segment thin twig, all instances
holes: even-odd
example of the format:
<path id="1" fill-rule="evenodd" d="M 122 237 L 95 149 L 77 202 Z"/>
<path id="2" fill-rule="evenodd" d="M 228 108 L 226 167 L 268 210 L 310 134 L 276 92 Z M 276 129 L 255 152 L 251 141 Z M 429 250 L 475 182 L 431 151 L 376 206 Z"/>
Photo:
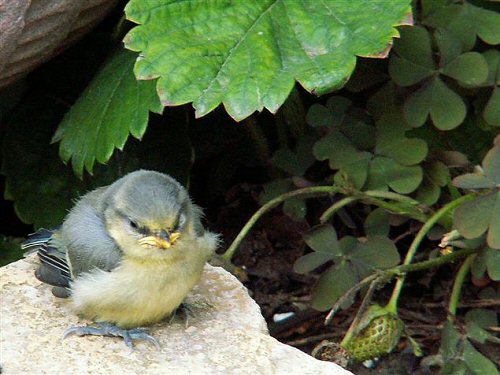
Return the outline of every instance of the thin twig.
<path id="1" fill-rule="evenodd" d="M 381 270 L 371 275 L 366 277 L 357 284 L 351 288 L 339 298 L 325 319 L 325 325 L 329 324 L 331 320 L 342 304 L 352 295 L 368 284 L 376 280 L 378 284 L 383 284 L 388 282 L 393 278 L 408 272 L 420 271 L 445 264 L 477 252 L 473 249 L 463 249 L 447 255 L 412 264 L 405 264 L 390 268 L 385 270 Z"/>
<path id="2" fill-rule="evenodd" d="M 325 196 L 332 195 L 339 191 L 339 188 L 334 185 L 331 186 L 318 186 L 302 188 L 281 195 L 273 199 L 262 206 L 252 216 L 241 230 L 230 246 L 222 256 L 226 261 L 230 261 L 233 255 L 246 235 L 262 215 L 289 199 L 296 197 L 305 198 Z"/>
<path id="3" fill-rule="evenodd" d="M 357 328 L 364 314 L 367 309 L 373 295 L 378 284 L 377 279 L 376 279 L 371 282 L 368 290 L 364 297 L 362 302 L 353 320 L 340 345 L 344 347 L 351 339 L 357 332 Z"/>
<path id="4" fill-rule="evenodd" d="M 475 194 L 468 194 L 470 195 L 465 195 L 451 202 L 444 206 L 435 213 L 426 221 L 417 234 L 409 248 L 403 263 L 405 265 L 410 265 L 411 262 L 422 241 L 430 230 L 437 223 L 450 212 L 458 207 L 465 202 L 474 198 Z M 404 275 L 397 280 L 390 299 L 386 307 L 394 313 L 397 313 L 397 302 L 403 286 L 405 278 Z"/>

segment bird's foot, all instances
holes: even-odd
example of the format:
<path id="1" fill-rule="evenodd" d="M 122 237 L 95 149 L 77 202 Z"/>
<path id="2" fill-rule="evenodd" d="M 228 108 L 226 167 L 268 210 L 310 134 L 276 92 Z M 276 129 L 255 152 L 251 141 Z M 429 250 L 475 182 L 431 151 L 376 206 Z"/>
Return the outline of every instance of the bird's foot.
<path id="1" fill-rule="evenodd" d="M 111 336 L 122 337 L 126 345 L 133 351 L 133 340 L 142 340 L 147 341 L 153 344 L 158 351 L 160 348 L 160 344 L 153 336 L 149 335 L 145 329 L 141 328 L 130 329 L 130 330 L 120 328 L 110 323 L 98 323 L 99 327 L 89 326 L 84 326 L 70 327 L 64 332 L 63 339 L 72 335 L 82 336 L 86 335 L 107 336 Z"/>
<path id="2" fill-rule="evenodd" d="M 188 325 L 190 317 L 194 317 L 194 314 L 192 309 L 189 305 L 185 303 L 181 303 L 171 315 L 169 323 L 171 323 L 177 315 L 182 315 L 184 319 L 185 327 L 187 328 L 189 324 Z"/>

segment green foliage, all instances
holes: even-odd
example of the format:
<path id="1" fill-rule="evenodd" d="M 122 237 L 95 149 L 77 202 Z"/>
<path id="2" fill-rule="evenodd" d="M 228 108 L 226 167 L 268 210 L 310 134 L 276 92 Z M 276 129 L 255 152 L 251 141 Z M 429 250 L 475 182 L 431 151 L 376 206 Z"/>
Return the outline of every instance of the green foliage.
<path id="1" fill-rule="evenodd" d="M 461 124 L 465 118 L 466 112 L 466 105 L 461 96 L 444 83 L 439 74 L 455 79 L 459 84 L 469 87 L 476 87 L 482 85 L 487 80 L 489 71 L 487 60 L 479 52 L 468 52 L 462 53 L 462 47 L 459 40 L 449 31 L 442 29 L 437 29 L 434 36 L 440 59 L 439 63 L 434 62 L 431 35 L 424 27 L 417 27 L 401 29 L 402 39 L 395 41 L 394 49 L 395 53 L 390 59 L 389 73 L 396 84 L 403 87 L 415 85 L 424 81 L 423 85 L 409 96 L 404 106 L 404 113 L 409 124 L 414 127 L 422 126 L 429 115 L 436 127 L 442 130 L 450 130 Z"/>
<path id="2" fill-rule="evenodd" d="M 314 228 L 305 235 L 304 239 L 307 245 L 315 251 L 296 260 L 294 267 L 295 271 L 301 273 L 309 272 L 330 261 L 335 263 L 322 274 L 313 290 L 312 297 L 312 306 L 317 309 L 324 310 L 329 308 L 349 289 L 374 270 L 392 267 L 399 263 L 399 254 L 393 242 L 387 238 L 379 235 L 370 236 L 367 240 L 361 241 L 351 236 L 346 236 L 339 240 L 334 229 L 331 225 L 321 225 Z"/>
<path id="3" fill-rule="evenodd" d="M 134 53 L 120 50 L 115 53 L 104 67 L 99 71 L 78 100 L 66 114 L 53 137 L 52 142 L 60 142 L 60 156 L 65 163 L 71 159 L 73 168 L 76 174 L 81 177 L 85 168 L 91 174 L 96 160 L 101 163 L 106 163 L 111 157 L 115 148 L 122 150 L 130 133 L 138 139 L 142 138 L 147 128 L 149 111 L 161 113 L 162 107 L 154 90 L 154 83 L 137 81 L 132 72 L 132 67 L 137 57 Z"/>
<path id="4" fill-rule="evenodd" d="M 309 91 L 321 95 L 342 87 L 354 69 L 357 56 L 382 56 L 392 38 L 397 35 L 394 26 L 403 22 L 410 10 L 409 2 L 405 0 L 387 2 L 367 2 L 358 0 L 349 2 L 327 1 L 264 0 L 256 2 L 178 1 L 153 1 L 131 0 L 126 8 L 127 19 L 139 24 L 125 38 L 126 48 L 142 53 L 134 68 L 138 79 L 151 79 L 159 77 L 157 89 L 163 105 L 176 105 L 192 102 L 198 117 L 206 114 L 222 103 L 233 119 L 240 120 L 263 108 L 276 112 L 291 91 L 296 80 Z M 382 13 L 384 17 L 372 17 Z"/>
<path id="5" fill-rule="evenodd" d="M 388 190 L 389 187 L 399 193 L 409 193 L 415 190 L 422 182 L 423 174 L 421 167 L 416 165 L 422 161 L 427 154 L 427 145 L 424 140 L 416 138 L 406 138 L 405 133 L 410 129 L 401 114 L 393 113 L 386 113 L 376 122 L 375 126 L 369 124 L 370 119 L 357 118 L 355 108 L 350 112 L 348 106 L 335 104 L 342 99 L 333 97 L 329 99 L 325 107 L 317 106 L 310 109 L 315 113 L 307 118 L 312 126 L 328 126 L 328 135 L 317 141 L 313 148 L 315 157 L 319 160 L 329 160 L 329 164 L 332 169 L 338 169 L 340 174 L 346 174 L 355 188 L 365 190 Z"/>
<path id="6" fill-rule="evenodd" d="M 66 109 L 44 93 L 35 92 L 11 113 L 2 146 L 3 153 L 1 173 L 7 176 L 4 195 L 6 199 L 14 200 L 16 213 L 21 220 L 37 227 L 51 228 L 60 225 L 75 199 L 91 189 L 109 184 L 126 173 L 140 168 L 153 169 L 170 173 L 181 181 L 186 182 L 191 164 L 191 148 L 186 133 L 182 131 L 182 126 L 177 126 L 174 132 L 154 127 L 145 138 L 145 143 L 130 144 L 128 148 L 119 154 L 115 154 L 106 166 L 96 166 L 92 177 L 86 176 L 82 179 L 77 177 L 69 167 L 63 164 L 57 152 L 57 147 L 50 142 L 56 127 Z M 151 147 L 160 150 L 177 149 L 175 157 L 166 158 L 161 154 L 149 152 Z"/>
<path id="7" fill-rule="evenodd" d="M 16 238 L 6 237 L 0 234 L 0 267 L 1 267 L 22 258 L 23 252 L 20 247 L 20 243 L 24 240 L 20 238 Z"/>
<path id="8" fill-rule="evenodd" d="M 35 95 L 18 107 L 12 116 L 3 141 L 2 174 L 7 176 L 5 192 L 5 198 L 15 201 L 15 210 L 20 219 L 28 223 L 34 223 L 36 227 L 52 227 L 60 224 L 72 202 L 84 189 L 84 183 L 75 177 L 70 169 L 66 168 L 59 158 L 55 147 L 50 145 L 54 127 L 60 119 L 63 108 L 54 105 L 53 101 L 42 95 Z"/>
<path id="9" fill-rule="evenodd" d="M 451 375 L 458 374 L 463 374 L 470 373 L 480 375 L 494 375 L 498 374 L 495 364 L 478 351 L 475 348 L 466 336 L 462 336 L 457 329 L 453 326 L 451 322 L 447 322 L 444 327 L 442 334 L 441 346 L 439 352 L 439 356 L 437 360 L 442 364 L 442 373 Z M 469 314 L 469 318 L 473 317 Z"/>
<path id="10" fill-rule="evenodd" d="M 125 38 L 126 47 L 134 52 L 119 49 L 118 40 L 109 41 L 87 54 L 102 56 L 114 51 L 93 77 L 75 77 L 73 66 L 86 66 L 90 59 L 69 57 L 68 71 L 58 72 L 60 64 L 25 83 L 0 94 L 0 118 L 6 125 L 2 130 L 2 172 L 6 177 L 5 198 L 13 200 L 19 218 L 38 227 L 58 226 L 74 199 L 88 190 L 106 184 L 131 170 L 145 168 L 168 172 L 185 184 L 194 180 L 194 189 L 219 198 L 251 167 L 259 184 L 266 180 L 260 204 L 299 188 L 324 188 L 320 196 L 331 195 L 316 206 L 308 206 L 303 195 L 284 201 L 283 211 L 296 220 L 314 221 L 322 208 L 324 214 L 303 239 L 310 249 L 294 263 L 297 273 L 317 273 L 318 280 L 312 291 L 312 306 L 320 310 L 349 306 L 366 277 L 379 282 L 379 276 L 399 263 L 407 248 L 404 240 L 395 245 L 394 238 L 415 229 L 415 219 L 426 226 L 435 213 L 459 200 L 464 193 L 469 200 L 436 222 L 454 233 L 446 248 L 474 249 L 470 272 L 477 278 L 500 279 L 500 138 L 493 142 L 500 128 L 500 6 L 480 0 L 420 0 L 414 8 L 417 26 L 393 28 L 404 23 L 410 11 L 409 0 L 380 1 L 290 0 L 232 1 L 162 0 L 129 0 L 125 16 L 136 24 Z M 494 365 L 474 347 L 474 343 L 500 342 L 488 328 L 498 323 L 493 310 L 467 310 L 464 328 L 458 331 L 456 321 L 445 323 L 439 354 L 434 358 L 445 374 L 494 374 Z M 387 314 L 372 314 L 373 308 L 353 328 L 358 337 L 359 359 L 392 351 L 403 331 L 395 308 Z M 193 102 L 197 117 L 204 116 L 222 104 L 229 115 L 238 121 L 266 108 L 277 116 L 253 116 L 236 128 L 220 110 L 204 120 L 194 121 L 186 107 L 160 115 L 164 107 Z M 20 256 L 11 246 L 16 240 L 2 238 L 0 254 L 10 260 Z M 420 259 L 432 258 L 434 244 L 424 241 L 418 250 Z M 309 92 L 321 95 L 346 87 L 341 93 L 317 100 L 295 86 L 296 80 Z M 356 57 L 385 57 L 393 40 L 398 35 L 388 61 Z M 195 178 L 189 179 L 194 162 Z"/>
<path id="11" fill-rule="evenodd" d="M 473 200 L 466 203 L 455 211 L 454 223 L 461 234 L 466 238 L 470 239 L 478 237 L 487 231 L 487 242 L 489 246 L 495 249 L 500 249 L 500 191 L 498 191 L 500 186 L 500 139 L 497 139 L 496 145 L 487 153 L 482 163 L 482 169 L 477 173 L 471 173 L 459 176 L 454 179 L 454 184 L 458 187 L 466 189 L 476 189 L 485 191 L 485 193 Z"/>

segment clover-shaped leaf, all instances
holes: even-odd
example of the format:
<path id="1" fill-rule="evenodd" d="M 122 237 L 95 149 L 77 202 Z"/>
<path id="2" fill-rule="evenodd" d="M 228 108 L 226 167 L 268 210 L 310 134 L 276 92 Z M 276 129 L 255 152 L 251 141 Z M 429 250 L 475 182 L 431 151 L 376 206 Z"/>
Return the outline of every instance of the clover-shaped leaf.
<path id="1" fill-rule="evenodd" d="M 464 84 L 470 86 L 478 86 L 484 82 L 485 82 L 488 77 L 488 65 L 484 57 L 479 52 L 466 52 L 450 62 L 442 68 L 440 70 L 441 73 L 447 76 L 451 77 Z"/>
<path id="2" fill-rule="evenodd" d="M 397 265 L 400 259 L 399 254 L 394 244 L 390 239 L 380 236 L 373 236 L 362 242 L 353 237 L 348 236 L 344 237 L 339 241 L 335 231 L 331 225 L 321 225 L 314 228 L 304 236 L 305 241 L 314 251 L 298 259 L 295 263 L 294 268 L 296 272 L 305 273 L 333 260 L 334 265 L 324 272 L 313 289 L 312 300 L 312 306 L 317 309 L 323 310 L 332 306 L 338 298 L 359 281 L 362 277 L 376 269 L 387 268 Z"/>
<path id="3" fill-rule="evenodd" d="M 495 364 L 476 350 L 466 337 L 461 335 L 451 322 L 447 321 L 444 326 L 442 333 L 441 342 L 439 353 L 443 365 L 442 370 L 442 374 L 448 374 L 450 375 L 471 373 L 477 375 L 496 375 L 497 373 Z"/>
<path id="4" fill-rule="evenodd" d="M 338 169 L 341 173 L 345 174 L 355 188 L 359 189 L 364 188 L 388 190 L 388 187 L 400 193 L 406 193 L 414 191 L 422 181 L 422 171 L 420 167 L 415 165 L 423 160 L 427 153 L 427 145 L 423 140 L 415 138 L 406 138 L 405 133 L 410 129 L 404 120 L 403 116 L 393 113 L 382 116 L 377 123 L 376 128 L 354 119 L 347 114 L 337 126 L 332 126 L 332 130 L 328 135 L 316 142 L 313 148 L 313 152 L 317 160 L 329 160 L 329 164 L 332 169 Z M 375 129 L 374 146 L 371 134 Z M 374 154 L 364 150 L 373 150 Z"/>
<path id="5" fill-rule="evenodd" d="M 316 142 L 313 148 L 313 153 L 318 160 L 329 160 L 329 164 L 332 169 L 341 169 L 348 175 L 350 180 L 356 188 L 360 189 L 364 185 L 367 178 L 368 167 L 372 154 L 368 152 L 357 150 L 345 136 L 338 131 L 333 131 L 327 136 Z"/>
<path id="6" fill-rule="evenodd" d="M 272 159 L 273 164 L 293 176 L 303 176 L 306 171 L 313 163 L 315 159 L 311 151 L 314 142 L 313 138 L 306 136 L 302 136 L 298 141 L 295 148 L 295 152 L 287 148 L 278 150 L 273 156 Z"/>
<path id="7" fill-rule="evenodd" d="M 423 23 L 430 26 L 444 28 L 448 30 L 461 40 L 464 50 L 470 50 L 474 45 L 476 41 L 476 35 L 488 44 L 495 45 L 500 43 L 500 15 L 494 11 L 482 8 L 466 1 L 462 3 L 451 3 L 443 2 L 434 6 L 427 12 Z"/>
<path id="8" fill-rule="evenodd" d="M 388 218 L 389 216 L 386 210 L 382 208 L 377 208 L 371 212 L 367 216 L 364 222 L 364 226 L 365 234 L 370 237 L 376 236 L 380 236 L 384 237 L 388 236 L 390 230 L 390 226 Z"/>
<path id="9" fill-rule="evenodd" d="M 437 129 L 448 130 L 455 128 L 464 121 L 466 113 L 466 106 L 462 98 L 447 86 L 439 77 L 435 77 L 412 94 L 405 103 L 404 108 L 405 117 L 409 124 L 414 127 L 423 126 L 429 115 Z"/>
<path id="10" fill-rule="evenodd" d="M 478 279 L 484 277 L 486 271 L 491 280 L 500 281 L 500 249 L 492 249 L 488 247 L 484 247 L 475 258 L 471 268 L 471 271 L 474 277 Z"/>
<path id="11" fill-rule="evenodd" d="M 489 70 L 488 78 L 485 83 L 484 86 L 492 87 L 492 93 L 485 106 L 483 113 L 483 117 L 488 124 L 495 126 L 500 126 L 500 51 L 492 49 L 484 52 L 483 55 L 488 64 Z"/>
<path id="12" fill-rule="evenodd" d="M 355 251 L 353 254 L 351 259 L 353 263 L 357 263 L 371 269 L 383 269 L 392 267 L 397 265 L 400 260 L 400 256 L 395 245 L 394 245 L 393 241 L 388 238 L 383 236 L 376 235 L 374 236 L 370 236 L 366 242 L 360 242 L 357 246 Z"/>
<path id="13" fill-rule="evenodd" d="M 406 125 L 403 116 L 397 113 L 388 113 L 380 118 L 377 124 L 376 146 L 375 149 L 376 154 L 387 156 L 404 166 L 411 166 L 419 163 L 424 159 L 427 154 L 428 149 L 425 141 L 418 138 L 406 138 L 405 133 L 411 128 Z"/>
<path id="14" fill-rule="evenodd" d="M 388 268 L 399 264 L 399 254 L 393 242 L 388 238 L 377 236 L 369 238 L 364 242 L 360 242 L 351 236 L 345 236 L 338 242 L 344 255 L 338 259 L 332 267 L 323 273 L 313 289 L 311 303 L 314 308 L 320 310 L 325 310 L 331 307 L 337 300 L 341 296 L 364 277 L 375 269 Z"/>
<path id="15" fill-rule="evenodd" d="M 102 163 L 108 162 L 113 153 L 115 148 L 122 150 L 130 133 L 140 140 L 143 136 L 148 125 L 149 110 L 160 114 L 163 108 L 154 90 L 154 82 L 142 82 L 135 79 L 132 69 L 137 55 L 129 51 L 121 50 L 114 54 L 110 60 L 97 74 L 78 100 L 67 113 L 58 128 L 53 138 L 53 142 L 60 141 L 59 153 L 64 162 L 71 160 L 73 168 L 76 174 L 81 177 L 85 168 L 88 172 L 92 173 L 95 161 Z"/>
<path id="16" fill-rule="evenodd" d="M 411 86 L 432 75 L 435 70 L 435 63 L 432 56 L 431 39 L 429 34 L 425 28 L 418 26 L 412 27 L 404 27 L 400 28 L 401 38 L 394 41 L 394 53 L 391 57 L 389 65 L 389 73 L 393 80 L 400 86 Z"/>
<path id="17" fill-rule="evenodd" d="M 392 159 L 385 157 L 377 157 L 370 161 L 368 179 L 364 188 L 367 190 L 387 190 L 387 186 L 395 191 L 402 194 L 407 194 L 413 192 L 421 184 L 423 177 L 423 172 L 421 166 L 403 166 Z"/>
<path id="18" fill-rule="evenodd" d="M 449 63 L 457 58 L 462 52 L 462 45 L 460 40 L 452 33 L 445 29 L 439 28 L 434 32 L 434 38 L 436 42 L 439 52 L 439 56 L 440 66 L 445 66 Z"/>
<path id="19" fill-rule="evenodd" d="M 337 126 L 342 122 L 344 116 L 348 109 L 352 105 L 352 101 L 342 96 L 332 96 L 327 101 L 325 105 L 314 103 L 309 109 L 306 118 L 307 123 L 313 127 L 326 126 L 330 127 Z"/>
<path id="20" fill-rule="evenodd" d="M 311 229 L 304 237 L 306 244 L 314 250 L 314 252 L 307 254 L 296 261 L 294 265 L 294 270 L 299 273 L 306 273 L 311 271 L 334 258 L 342 255 L 342 251 L 339 244 L 335 230 L 331 225 L 320 225 Z"/>
<path id="21" fill-rule="evenodd" d="M 495 336 L 487 331 L 486 329 L 490 327 L 497 327 L 498 325 L 497 313 L 495 311 L 484 309 L 475 309 L 467 312 L 465 316 L 465 320 L 467 328 L 467 336 L 476 341 L 484 344 L 487 340 L 495 343 L 500 344 L 500 339 Z"/>
<path id="22" fill-rule="evenodd" d="M 347 261 L 344 260 L 335 264 L 323 273 L 314 287 L 313 286 L 311 305 L 315 310 L 323 311 L 328 309 L 346 292 L 359 281 L 356 269 Z"/>
<path id="23" fill-rule="evenodd" d="M 448 168 L 442 161 L 434 161 L 429 163 L 425 163 L 422 167 L 424 172 L 424 178 L 422 183 L 417 190 L 417 200 L 429 206 L 435 204 L 438 200 L 441 194 L 441 188 L 447 185 L 450 178 L 450 173 Z"/>
<path id="24" fill-rule="evenodd" d="M 480 196 L 463 204 L 455 210 L 453 221 L 456 228 L 465 238 L 470 239 L 478 237 L 487 231 L 487 242 L 489 246 L 495 249 L 500 249 L 500 191 L 496 191 L 486 195 Z"/>
<path id="25" fill-rule="evenodd" d="M 466 189 L 490 189 L 500 186 L 500 142 L 498 142 L 488 152 L 482 162 L 482 169 L 480 173 L 471 173 L 462 175 L 454 178 L 453 182 L 455 186 Z"/>

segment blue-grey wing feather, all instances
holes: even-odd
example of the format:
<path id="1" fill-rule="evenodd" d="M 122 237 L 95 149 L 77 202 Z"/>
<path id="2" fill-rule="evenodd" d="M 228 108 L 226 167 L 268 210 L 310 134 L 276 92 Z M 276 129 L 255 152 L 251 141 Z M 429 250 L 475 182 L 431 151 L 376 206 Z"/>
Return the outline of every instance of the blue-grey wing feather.
<path id="1" fill-rule="evenodd" d="M 80 199 L 70 212 L 65 220 L 61 229 L 61 238 L 67 249 L 67 258 L 69 262 L 73 277 L 76 277 L 82 273 L 91 271 L 97 268 L 106 271 L 110 271 L 119 265 L 122 258 L 122 252 L 110 235 L 107 232 L 102 214 L 103 210 L 101 206 L 101 195 L 105 193 L 106 188 L 102 188 L 90 192 Z"/>
<path id="2" fill-rule="evenodd" d="M 107 232 L 101 213 L 102 209 L 99 198 L 106 188 L 102 188 L 91 192 L 82 197 L 70 212 L 61 227 L 53 230 L 42 229 L 31 235 L 22 243 L 21 248 L 25 251 L 25 255 L 36 252 L 40 260 L 40 266 L 35 273 L 36 277 L 41 281 L 59 288 L 68 288 L 72 279 L 77 277 L 82 273 L 91 271 L 97 268 L 106 271 L 111 271 L 121 262 L 122 252 Z"/>

